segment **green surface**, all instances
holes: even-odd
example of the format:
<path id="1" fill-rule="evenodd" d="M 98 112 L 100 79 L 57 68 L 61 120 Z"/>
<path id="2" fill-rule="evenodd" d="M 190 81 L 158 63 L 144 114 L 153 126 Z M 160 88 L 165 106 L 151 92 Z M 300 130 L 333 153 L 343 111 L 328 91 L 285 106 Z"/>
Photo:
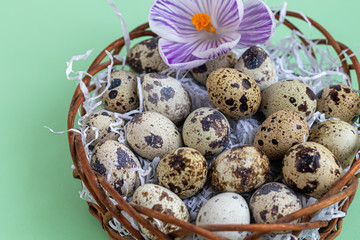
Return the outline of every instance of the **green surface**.
<path id="1" fill-rule="evenodd" d="M 48 126 L 57 131 L 66 130 L 66 119 L 71 97 L 75 88 L 75 82 L 67 81 L 65 76 L 66 62 L 74 55 L 85 53 L 89 49 L 94 49 L 93 57 L 107 45 L 121 35 L 121 24 L 106 0 L 98 1 L 75 0 L 51 1 L 40 0 L 28 1 L 2 1 L 0 13 L 1 89 L 1 105 L 3 109 L 0 122 L 1 144 L 1 158 L 0 239 L 108 239 L 107 233 L 103 231 L 96 219 L 89 214 L 86 203 L 79 198 L 80 182 L 72 178 L 71 161 L 66 134 L 60 135 L 53 134 L 42 126 Z M 301 11 L 315 19 L 325 27 L 336 39 L 345 43 L 353 49 L 360 49 L 360 33 L 358 29 L 360 1 L 354 0 L 341 1 L 311 0 L 288 0 L 288 9 Z M 146 21 L 147 13 L 152 1 L 138 0 L 127 1 L 117 0 L 116 2 L 127 21 L 130 29 Z M 338 239 L 359 239 L 360 199 L 359 194 L 350 208 L 344 223 L 343 232 Z M 88 66 L 93 58 L 76 65 L 76 69 L 81 70 Z M 278 5 L 282 1 L 268 0 L 268 5 Z"/>

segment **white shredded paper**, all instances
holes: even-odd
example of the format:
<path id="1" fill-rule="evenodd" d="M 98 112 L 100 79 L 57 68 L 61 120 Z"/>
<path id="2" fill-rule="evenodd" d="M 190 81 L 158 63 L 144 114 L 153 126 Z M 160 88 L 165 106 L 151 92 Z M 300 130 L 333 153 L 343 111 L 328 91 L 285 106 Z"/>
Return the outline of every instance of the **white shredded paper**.
<path id="1" fill-rule="evenodd" d="M 290 35 L 277 42 L 269 42 L 262 46 L 273 61 L 279 81 L 290 79 L 303 81 L 309 85 L 315 93 L 328 85 L 338 83 L 349 84 L 350 79 L 342 70 L 339 58 L 332 55 L 328 49 L 319 46 L 297 31 L 291 31 Z M 113 56 L 108 52 L 106 53 L 111 63 L 105 71 L 93 76 L 84 71 L 74 71 L 73 66 L 76 61 L 85 60 L 91 55 L 92 50 L 88 50 L 85 54 L 72 57 L 67 64 L 66 75 L 69 80 L 76 80 L 85 96 L 84 107 L 87 113 L 78 120 L 79 129 L 70 129 L 81 133 L 87 156 L 90 161 L 91 153 L 88 147 L 91 143 L 86 143 L 86 129 L 82 123 L 86 117 L 101 106 L 100 96 L 110 87 L 110 72 L 117 69 L 113 65 L 113 58 L 125 61 L 125 57 Z M 252 144 L 255 135 L 261 123 L 255 119 L 251 118 L 237 121 L 228 118 L 231 128 L 231 138 L 228 148 L 238 145 Z M 176 72 L 176 77 L 188 91 L 192 102 L 192 110 L 202 107 L 213 107 L 204 86 L 200 85 L 185 72 L 181 72 L 170 69 L 163 72 L 169 75 Z M 190 214 L 190 222 L 194 223 L 199 210 L 211 197 L 219 193 L 208 183 L 197 195 L 184 200 Z M 157 183 L 156 172 L 156 167 L 161 159 L 157 157 L 150 161 L 139 157 L 142 168 L 130 169 L 126 172 L 137 171 L 140 177 L 141 185 L 148 183 Z M 318 229 L 303 230 L 297 238 L 291 234 L 275 235 L 267 235 L 260 239 L 285 240 L 320 239 Z M 345 213 L 339 210 L 339 202 L 321 210 L 311 221 L 329 220 L 333 218 L 344 217 Z M 116 115 L 126 120 L 130 120 L 133 116 L 144 111 L 140 79 L 140 75 L 137 80 L 140 104 L 137 109 L 124 114 L 116 113 Z M 120 19 L 127 52 L 130 46 L 130 39 L 125 20 L 112 0 L 107 0 Z M 113 217 L 108 224 L 122 236 L 131 234 Z M 317 123 L 327 120 L 324 114 L 317 112 L 307 118 L 309 127 Z M 271 8 L 280 13 L 280 19 L 277 24 L 277 28 L 282 24 L 286 16 L 287 3 L 281 4 L 283 5 Z M 81 79 L 86 75 L 91 77 L 91 83 L 97 87 L 91 95 Z M 83 183 L 83 188 L 80 192 L 81 199 L 97 204 Z M 116 128 L 114 123 L 111 130 L 120 134 L 119 143 L 127 144 L 124 134 L 125 129 Z M 310 197 L 300 196 L 304 207 L 315 203 L 317 199 Z M 124 216 L 129 220 L 135 229 L 139 229 L 138 225 L 127 213 L 123 211 Z M 308 24 L 310 31 L 313 27 L 304 14 L 300 13 Z M 298 37 L 303 37 L 310 46 L 305 46 Z M 244 50 L 233 50 L 240 57 Z M 195 239 L 196 236 L 189 235 L 185 239 Z M 100 92 L 101 86 L 106 83 L 108 85 Z M 316 60 L 312 55 L 311 48 L 315 52 Z M 251 194 L 243 194 L 246 200 Z M 273 181 L 281 181 L 281 177 L 279 177 Z M 127 197 L 127 201 L 131 202 L 131 197 Z M 111 170 L 107 177 L 111 177 Z M 354 125 L 359 128 L 359 123 Z M 117 204 L 113 199 L 113 204 Z M 126 181 L 124 182 L 127 190 Z M 359 158 L 359 152 L 356 157 Z"/>

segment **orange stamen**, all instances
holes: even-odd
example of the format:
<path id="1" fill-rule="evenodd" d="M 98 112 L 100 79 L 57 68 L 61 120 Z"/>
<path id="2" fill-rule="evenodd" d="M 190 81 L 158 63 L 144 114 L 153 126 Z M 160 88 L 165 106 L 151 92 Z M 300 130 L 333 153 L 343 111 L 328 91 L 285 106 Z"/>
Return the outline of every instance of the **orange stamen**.
<path id="1" fill-rule="evenodd" d="M 213 26 L 211 22 L 211 19 L 209 15 L 205 13 L 196 13 L 192 18 L 192 24 L 196 26 L 196 29 L 199 31 L 203 31 L 201 30 L 205 29 L 205 31 L 210 32 L 215 34 L 216 33 L 216 29 Z"/>

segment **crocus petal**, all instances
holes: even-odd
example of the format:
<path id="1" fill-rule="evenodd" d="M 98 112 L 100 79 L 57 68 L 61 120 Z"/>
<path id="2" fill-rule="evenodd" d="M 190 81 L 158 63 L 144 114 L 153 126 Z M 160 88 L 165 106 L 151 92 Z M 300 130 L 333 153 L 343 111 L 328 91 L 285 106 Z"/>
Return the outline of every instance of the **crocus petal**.
<path id="1" fill-rule="evenodd" d="M 253 46 L 257 44 L 264 44 L 272 35 L 275 29 L 275 25 L 274 16 L 272 12 L 266 4 L 259 0 L 249 0 L 244 3 L 244 15 L 243 20 L 240 25 L 238 32 L 242 35 L 241 39 L 236 47 L 242 48 L 249 47 Z"/>
<path id="2" fill-rule="evenodd" d="M 195 13 L 205 13 L 209 15 L 214 26 L 220 32 L 232 32 L 236 31 L 243 16 L 244 8 L 242 0 L 225 0 L 221 1 L 207 0 L 155 0 L 150 10 L 149 17 L 149 23 L 151 30 L 161 37 L 174 42 L 187 43 L 190 41 L 197 41 L 199 37 L 199 32 L 193 24 L 191 20 Z M 200 34 L 202 37 L 205 34 Z"/>
<path id="3" fill-rule="evenodd" d="M 201 41 L 186 43 L 182 43 L 172 42 L 162 38 L 159 41 L 159 52 L 162 58 L 167 65 L 172 68 L 181 70 L 185 70 L 193 68 L 201 65 L 207 62 L 209 59 L 201 59 L 191 54 L 202 43 Z"/>
<path id="4" fill-rule="evenodd" d="M 241 36 L 238 34 L 227 35 L 223 35 L 221 39 L 208 40 L 203 42 L 192 52 L 193 55 L 199 58 L 206 59 L 213 59 L 222 55 L 226 53 L 232 49 L 237 45 L 239 41 Z"/>

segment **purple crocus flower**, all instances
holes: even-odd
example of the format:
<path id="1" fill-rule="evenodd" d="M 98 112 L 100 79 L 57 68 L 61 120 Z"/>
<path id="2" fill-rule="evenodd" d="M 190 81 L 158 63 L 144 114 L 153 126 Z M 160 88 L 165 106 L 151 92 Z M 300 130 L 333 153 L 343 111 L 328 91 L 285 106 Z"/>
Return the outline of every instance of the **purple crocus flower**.
<path id="1" fill-rule="evenodd" d="M 160 53 L 163 59 L 171 68 L 180 69 L 190 69 L 201 65 L 212 59 L 224 54 L 234 48 L 243 48 L 265 43 L 273 34 L 275 27 L 273 14 L 266 4 L 259 0 L 248 0 L 244 4 L 242 0 L 155 0 L 150 10 L 149 19 L 150 29 L 161 37 L 159 44 Z"/>

